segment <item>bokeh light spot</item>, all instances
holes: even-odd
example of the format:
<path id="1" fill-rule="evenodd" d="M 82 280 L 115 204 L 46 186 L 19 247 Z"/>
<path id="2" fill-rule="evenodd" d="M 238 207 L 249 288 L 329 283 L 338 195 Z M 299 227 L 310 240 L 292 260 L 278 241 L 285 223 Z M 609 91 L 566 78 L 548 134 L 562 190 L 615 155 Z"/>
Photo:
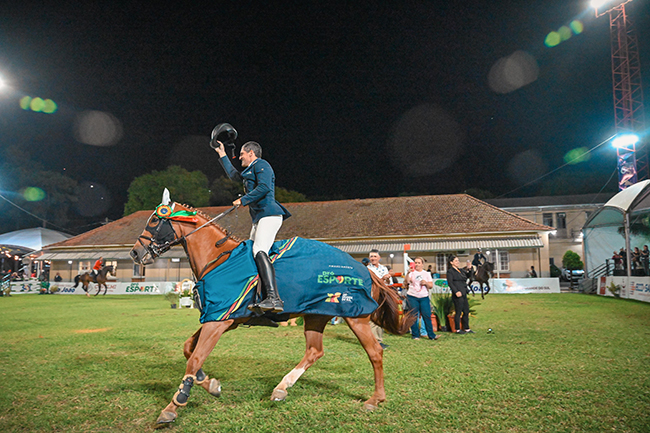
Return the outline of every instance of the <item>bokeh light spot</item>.
<path id="1" fill-rule="evenodd" d="M 573 20 L 569 25 L 572 31 L 577 35 L 582 33 L 584 29 L 583 23 L 577 20 Z"/>
<path id="2" fill-rule="evenodd" d="M 590 160 L 590 153 L 588 153 L 588 148 L 584 147 L 574 149 L 570 150 L 564 157 L 565 163 L 573 165 Z"/>
<path id="3" fill-rule="evenodd" d="M 78 115 L 75 121 L 74 130 L 74 134 L 77 141 L 87 144 L 97 146 L 110 146 L 116 144 L 122 137 L 123 132 L 121 124 L 119 120 L 109 113 L 98 111 L 85 111 Z"/>
<path id="4" fill-rule="evenodd" d="M 566 26 L 562 26 L 558 31 L 559 34 L 562 41 L 565 41 L 571 38 L 572 34 L 573 34 L 570 28 Z"/>
<path id="5" fill-rule="evenodd" d="M 508 173 L 511 179 L 517 184 L 522 185 L 535 180 L 539 178 L 547 172 L 547 164 L 541 153 L 535 150 L 527 150 L 515 156 L 510 162 L 508 168 Z"/>
<path id="6" fill-rule="evenodd" d="M 488 83 L 491 89 L 498 93 L 508 93 L 518 89 L 534 81 L 538 78 L 539 69 L 535 58 L 529 54 L 523 51 L 518 51 L 507 57 L 499 59 L 491 69 L 488 76 Z"/>
<path id="7" fill-rule="evenodd" d="M 462 154 L 463 144 L 465 135 L 460 126 L 442 107 L 431 104 L 424 104 L 407 110 L 393 126 L 387 145 L 391 155 L 390 161 L 407 176 L 411 177 L 430 176 L 447 168 Z"/>
<path id="8" fill-rule="evenodd" d="M 32 98 L 28 96 L 24 96 L 24 97 L 20 99 L 20 107 L 24 110 L 28 110 L 30 109 L 30 105 Z"/>
<path id="9" fill-rule="evenodd" d="M 25 200 L 32 202 L 40 201 L 44 199 L 45 197 L 45 192 L 41 189 L 37 187 L 28 187 L 23 190 L 22 194 Z"/>
<path id="10" fill-rule="evenodd" d="M 39 97 L 33 98 L 30 103 L 30 107 L 32 111 L 39 112 L 44 108 L 44 102 L 42 98 Z"/>
<path id="11" fill-rule="evenodd" d="M 548 47 L 554 47 L 558 45 L 561 41 L 561 38 L 559 33 L 554 31 L 548 34 L 545 40 L 545 45 Z"/>
<path id="12" fill-rule="evenodd" d="M 50 99 L 46 99 L 45 101 L 44 99 L 44 105 L 42 111 L 45 113 L 52 114 L 52 113 L 56 112 L 57 108 L 58 108 L 55 102 Z"/>

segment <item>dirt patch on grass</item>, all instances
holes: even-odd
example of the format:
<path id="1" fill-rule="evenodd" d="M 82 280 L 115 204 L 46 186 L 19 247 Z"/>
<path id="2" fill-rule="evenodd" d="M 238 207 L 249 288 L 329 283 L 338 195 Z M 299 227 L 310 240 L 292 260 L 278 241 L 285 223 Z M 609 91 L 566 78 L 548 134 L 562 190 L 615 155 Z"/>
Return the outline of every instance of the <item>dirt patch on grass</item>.
<path id="1" fill-rule="evenodd" d="M 84 334 L 88 333 L 105 332 L 113 328 L 100 328 L 98 329 L 88 329 L 76 330 L 74 331 L 75 333 Z"/>

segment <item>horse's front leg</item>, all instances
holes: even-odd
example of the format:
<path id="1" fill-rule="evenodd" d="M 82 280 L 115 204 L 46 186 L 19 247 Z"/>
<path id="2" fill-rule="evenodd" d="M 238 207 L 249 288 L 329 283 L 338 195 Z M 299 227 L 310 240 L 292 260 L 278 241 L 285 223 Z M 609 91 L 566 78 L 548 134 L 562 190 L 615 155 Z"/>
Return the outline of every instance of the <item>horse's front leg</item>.
<path id="1" fill-rule="evenodd" d="M 85 293 L 87 297 L 91 297 L 89 293 L 89 286 L 87 283 L 86 285 L 82 284 L 82 287 L 85 292 Z"/>
<path id="2" fill-rule="evenodd" d="M 187 404 L 192 386 L 197 382 L 197 372 L 200 376 L 202 372 L 201 368 L 204 362 L 215 346 L 222 334 L 233 324 L 234 320 L 230 320 L 222 322 L 208 322 L 202 325 L 198 333 L 198 340 L 187 361 L 186 371 L 178 390 L 174 395 L 168 406 L 163 409 L 156 422 L 156 427 L 159 428 L 169 424 L 175 420 L 177 416 L 177 409 Z M 204 378 L 202 383 L 208 380 Z"/>
<path id="3" fill-rule="evenodd" d="M 299 364 L 290 372 L 284 376 L 282 380 L 274 389 L 271 396 L 271 401 L 283 401 L 287 396 L 287 389 L 294 385 L 304 372 L 323 356 L 323 331 L 327 323 L 332 318 L 327 316 L 307 315 L 304 318 L 304 332 L 306 340 L 306 349 L 305 354 Z"/>
<path id="4" fill-rule="evenodd" d="M 373 366 L 375 383 L 375 390 L 373 396 L 364 403 L 364 409 L 370 411 L 376 409 L 381 402 L 385 401 L 386 398 L 384 384 L 383 361 L 383 349 L 372 334 L 370 326 L 369 316 L 357 318 L 344 318 L 359 340 L 367 354 Z"/>

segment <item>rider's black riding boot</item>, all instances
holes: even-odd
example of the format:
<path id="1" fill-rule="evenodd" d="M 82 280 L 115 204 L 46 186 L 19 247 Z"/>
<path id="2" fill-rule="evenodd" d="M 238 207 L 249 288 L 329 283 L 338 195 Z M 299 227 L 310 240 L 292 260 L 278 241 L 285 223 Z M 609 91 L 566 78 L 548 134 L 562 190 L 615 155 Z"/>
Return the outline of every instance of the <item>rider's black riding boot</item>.
<path id="1" fill-rule="evenodd" d="M 284 311 L 283 306 L 283 302 L 279 297 L 276 284 L 275 271 L 273 266 L 266 252 L 260 250 L 255 257 L 255 261 L 260 278 L 260 283 L 262 283 L 266 297 L 258 304 L 250 305 L 248 308 L 253 311 L 257 309 L 267 312 L 280 313 Z"/>

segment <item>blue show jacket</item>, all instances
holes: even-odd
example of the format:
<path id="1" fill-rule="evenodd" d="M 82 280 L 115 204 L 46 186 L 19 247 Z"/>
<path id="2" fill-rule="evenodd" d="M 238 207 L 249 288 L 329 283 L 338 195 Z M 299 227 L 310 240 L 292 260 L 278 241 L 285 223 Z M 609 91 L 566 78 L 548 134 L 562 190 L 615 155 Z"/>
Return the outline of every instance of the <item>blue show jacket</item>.
<path id="1" fill-rule="evenodd" d="M 240 173 L 233 167 L 227 155 L 219 159 L 222 166 L 230 179 L 237 180 L 243 180 L 245 194 L 241 199 L 242 205 L 248 206 L 253 224 L 257 223 L 261 218 L 269 216 L 282 216 L 283 220 L 288 218 L 292 215 L 280 203 L 275 200 L 275 176 L 271 165 L 266 161 L 260 158 L 256 159 Z"/>

